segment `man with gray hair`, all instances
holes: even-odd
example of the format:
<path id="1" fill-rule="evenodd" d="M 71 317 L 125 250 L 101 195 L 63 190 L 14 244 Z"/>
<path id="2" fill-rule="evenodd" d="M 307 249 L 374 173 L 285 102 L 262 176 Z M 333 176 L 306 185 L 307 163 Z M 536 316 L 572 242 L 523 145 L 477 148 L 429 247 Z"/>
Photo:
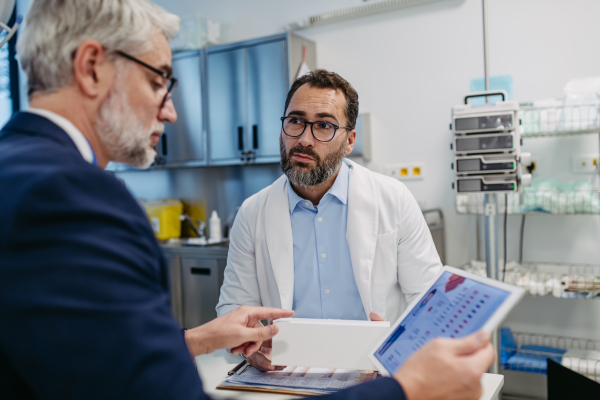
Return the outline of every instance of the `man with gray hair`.
<path id="1" fill-rule="evenodd" d="M 18 45 L 20 61 L 28 76 L 30 109 L 14 116 L 0 132 L 0 360 L 0 391 L 3 399 L 207 399 L 191 357 L 224 348 L 249 356 L 278 332 L 275 326 L 261 327 L 260 320 L 293 316 L 293 311 L 258 307 L 240 307 L 202 326 L 181 333 L 171 315 L 164 259 L 142 210 L 121 183 L 102 170 L 110 160 L 146 167 L 154 159 L 154 148 L 167 122 L 175 121 L 176 115 L 170 96 L 177 82 L 171 73 L 171 53 L 167 42 L 178 28 L 178 18 L 144 0 L 34 0 Z M 452 342 L 435 341 L 410 359 L 394 378 L 385 378 L 329 395 L 328 399 L 404 399 L 404 391 L 411 400 L 451 398 L 476 398 L 478 371 L 490 364 L 489 338 L 483 335 Z"/>
<path id="2" fill-rule="evenodd" d="M 294 315 L 291 311 L 250 307 L 182 333 L 171 314 L 165 261 L 144 213 L 122 184 L 102 170 L 110 160 L 146 168 L 154 159 L 154 148 L 167 122 L 175 122 L 176 114 L 170 96 L 177 82 L 171 74 L 171 53 L 167 42 L 178 30 L 179 18 L 144 0 L 35 0 L 32 5 L 18 44 L 19 59 L 28 77 L 30 109 L 14 116 L 0 132 L 0 321 L 0 391 L 2 398 L 116 399 L 121 398 L 206 398 L 191 357 L 224 348 L 249 355 L 278 330 L 253 328 L 259 320 Z"/>

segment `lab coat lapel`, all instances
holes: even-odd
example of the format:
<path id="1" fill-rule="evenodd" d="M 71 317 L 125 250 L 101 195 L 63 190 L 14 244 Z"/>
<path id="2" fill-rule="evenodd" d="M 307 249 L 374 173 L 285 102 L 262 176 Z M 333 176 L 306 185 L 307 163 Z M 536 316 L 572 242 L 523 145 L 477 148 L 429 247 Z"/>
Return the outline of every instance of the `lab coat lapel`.
<path id="1" fill-rule="evenodd" d="M 349 160 L 344 161 L 350 166 L 349 179 L 347 228 L 346 237 L 350 252 L 353 270 L 359 292 L 367 317 L 372 309 L 371 300 L 371 275 L 375 254 L 379 222 L 378 218 L 379 214 L 378 205 L 373 178 L 367 169 Z"/>
<path id="2" fill-rule="evenodd" d="M 265 208 L 265 231 L 267 247 L 271 264 L 279 292 L 282 308 L 291 310 L 293 306 L 294 278 L 293 239 L 287 191 L 287 179 L 285 175 L 275 181 L 270 189 Z"/>

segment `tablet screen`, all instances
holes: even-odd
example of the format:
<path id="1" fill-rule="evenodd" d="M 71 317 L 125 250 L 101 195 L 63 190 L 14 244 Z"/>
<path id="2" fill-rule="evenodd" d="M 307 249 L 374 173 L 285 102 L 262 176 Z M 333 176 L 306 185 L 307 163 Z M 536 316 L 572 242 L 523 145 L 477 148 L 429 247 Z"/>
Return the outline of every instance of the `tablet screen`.
<path id="1" fill-rule="evenodd" d="M 460 338 L 475 332 L 483 327 L 486 322 L 510 294 L 510 292 L 449 272 L 444 272 L 440 277 L 376 352 L 375 356 L 390 374 L 394 374 L 410 355 L 435 337 Z"/>

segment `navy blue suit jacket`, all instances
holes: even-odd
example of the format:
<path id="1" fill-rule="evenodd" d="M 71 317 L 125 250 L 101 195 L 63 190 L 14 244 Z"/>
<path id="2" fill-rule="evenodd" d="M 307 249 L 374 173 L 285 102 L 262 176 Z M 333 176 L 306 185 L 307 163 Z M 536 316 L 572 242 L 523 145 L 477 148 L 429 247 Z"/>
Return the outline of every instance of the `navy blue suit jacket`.
<path id="1" fill-rule="evenodd" d="M 30 113 L 19 113 L 12 118 L 0 133 L 0 398 L 87 399 L 207 399 L 191 357 L 171 312 L 165 262 L 143 211 L 124 186 L 109 174 L 84 160 L 67 134 L 47 119 Z M 392 379 L 382 379 L 328 396 L 332 399 L 404 399 L 401 387 Z"/>

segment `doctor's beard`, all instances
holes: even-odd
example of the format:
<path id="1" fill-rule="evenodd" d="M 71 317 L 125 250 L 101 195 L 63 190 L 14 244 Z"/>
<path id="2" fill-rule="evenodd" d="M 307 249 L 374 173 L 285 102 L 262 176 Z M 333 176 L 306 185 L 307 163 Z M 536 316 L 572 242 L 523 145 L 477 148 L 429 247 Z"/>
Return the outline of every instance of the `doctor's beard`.
<path id="1" fill-rule="evenodd" d="M 107 99 L 101 106 L 96 121 L 96 128 L 100 139 L 107 150 L 111 160 L 142 168 L 150 167 L 156 156 L 156 152 L 151 145 L 151 136 L 153 132 L 164 132 L 164 123 L 155 123 L 150 129 L 146 129 L 143 124 L 130 105 L 119 76 Z"/>
<path id="2" fill-rule="evenodd" d="M 291 184 L 302 187 L 308 187 L 317 185 L 330 179 L 338 170 L 344 158 L 347 144 L 347 139 L 340 147 L 327 154 L 322 160 L 312 149 L 303 147 L 298 145 L 290 149 L 289 153 L 286 153 L 285 147 L 282 141 L 280 141 L 280 149 L 281 159 L 280 166 L 282 171 L 288 178 Z M 313 157 L 316 162 L 316 166 L 310 168 L 308 163 L 294 161 L 291 157 L 294 153 L 303 154 Z"/>

